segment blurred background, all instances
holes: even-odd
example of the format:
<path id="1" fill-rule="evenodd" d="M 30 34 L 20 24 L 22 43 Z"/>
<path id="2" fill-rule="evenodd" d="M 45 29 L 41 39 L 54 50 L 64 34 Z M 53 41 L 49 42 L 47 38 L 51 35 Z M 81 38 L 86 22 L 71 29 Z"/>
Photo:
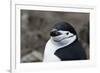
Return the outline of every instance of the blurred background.
<path id="1" fill-rule="evenodd" d="M 79 39 L 79 40 L 82 44 L 82 45 L 84 48 L 87 55 L 88 60 L 89 58 L 89 13 L 85 13 L 71 12 L 63 12 L 47 11 L 43 11 L 27 10 L 21 10 L 21 63 L 39 62 L 42 62 L 43 58 L 44 51 L 46 43 L 49 39 L 50 38 L 49 33 L 51 29 L 54 24 L 60 22 L 60 21 L 64 21 L 72 24 L 72 25 L 75 29 L 78 35 Z"/>

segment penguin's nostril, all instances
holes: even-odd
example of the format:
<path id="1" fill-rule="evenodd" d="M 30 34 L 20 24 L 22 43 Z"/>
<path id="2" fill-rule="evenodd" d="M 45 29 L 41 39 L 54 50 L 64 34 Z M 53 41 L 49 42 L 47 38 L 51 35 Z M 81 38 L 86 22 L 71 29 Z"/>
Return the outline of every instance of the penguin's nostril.
<path id="1" fill-rule="evenodd" d="M 61 33 L 56 31 L 52 31 L 51 33 L 50 31 L 50 36 L 57 36 L 61 34 Z"/>

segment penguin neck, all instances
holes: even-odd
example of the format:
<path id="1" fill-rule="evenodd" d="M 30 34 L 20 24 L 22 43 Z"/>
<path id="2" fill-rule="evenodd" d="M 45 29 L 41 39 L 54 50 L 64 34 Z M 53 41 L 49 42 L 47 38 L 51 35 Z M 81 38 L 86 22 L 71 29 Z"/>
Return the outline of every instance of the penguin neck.
<path id="1" fill-rule="evenodd" d="M 78 37 L 74 36 L 70 38 L 67 38 L 59 42 L 55 42 L 51 37 L 51 40 L 52 44 L 58 48 L 64 47 L 69 45 L 78 39 L 76 38 Z"/>

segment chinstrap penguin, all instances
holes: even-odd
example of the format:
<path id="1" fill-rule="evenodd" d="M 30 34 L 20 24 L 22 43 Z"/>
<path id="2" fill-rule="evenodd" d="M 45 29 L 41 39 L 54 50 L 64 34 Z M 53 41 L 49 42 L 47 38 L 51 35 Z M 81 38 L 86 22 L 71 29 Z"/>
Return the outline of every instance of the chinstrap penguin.
<path id="1" fill-rule="evenodd" d="M 83 60 L 87 59 L 86 56 L 85 52 L 82 46 L 78 40 L 78 38 L 77 34 L 75 30 L 72 26 L 72 25 L 66 22 L 58 22 L 60 23 L 56 23 L 50 33 L 51 38 L 50 36 L 50 38 L 46 44 L 44 53 L 44 57 L 43 61 L 46 62 L 62 61 L 73 60 Z"/>

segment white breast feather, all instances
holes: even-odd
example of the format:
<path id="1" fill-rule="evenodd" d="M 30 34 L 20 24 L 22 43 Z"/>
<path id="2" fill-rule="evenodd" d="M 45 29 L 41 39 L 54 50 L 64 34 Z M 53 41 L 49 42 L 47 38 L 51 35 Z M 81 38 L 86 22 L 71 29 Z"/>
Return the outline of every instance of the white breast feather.
<path id="1" fill-rule="evenodd" d="M 58 47 L 52 44 L 51 41 L 52 40 L 49 40 L 46 45 L 44 55 L 44 60 L 42 61 L 46 62 L 50 62 L 54 61 L 52 62 L 56 61 L 60 61 L 60 60 L 55 54 L 54 56 L 55 51 L 59 48 Z"/>

